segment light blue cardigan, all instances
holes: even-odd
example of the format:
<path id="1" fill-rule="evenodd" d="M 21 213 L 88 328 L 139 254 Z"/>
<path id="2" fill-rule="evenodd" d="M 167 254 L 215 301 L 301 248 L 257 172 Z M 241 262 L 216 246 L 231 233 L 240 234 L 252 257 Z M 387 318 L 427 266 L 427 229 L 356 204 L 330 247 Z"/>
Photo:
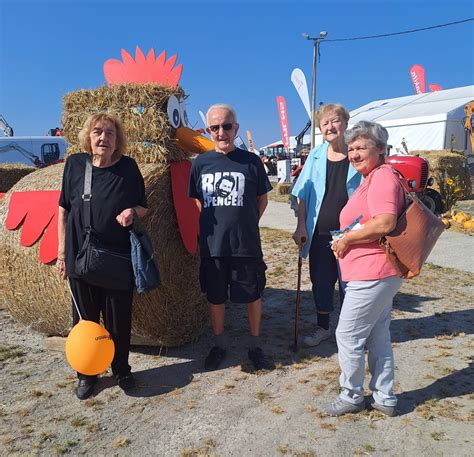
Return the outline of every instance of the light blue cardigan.
<path id="1" fill-rule="evenodd" d="M 308 254 L 313 236 L 326 187 L 327 151 L 330 144 L 324 143 L 312 149 L 299 176 L 291 193 L 299 199 L 304 200 L 306 209 L 306 227 L 309 239 L 302 248 L 302 255 L 305 259 Z M 362 176 L 349 164 L 346 186 L 349 198 L 355 190 L 360 184 Z"/>

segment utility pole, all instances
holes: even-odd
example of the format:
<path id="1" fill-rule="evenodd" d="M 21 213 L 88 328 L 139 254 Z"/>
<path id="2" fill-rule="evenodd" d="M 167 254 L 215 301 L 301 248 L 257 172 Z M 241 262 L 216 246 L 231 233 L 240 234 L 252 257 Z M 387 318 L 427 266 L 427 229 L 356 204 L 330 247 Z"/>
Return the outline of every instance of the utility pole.
<path id="1" fill-rule="evenodd" d="M 312 37 L 305 33 L 303 35 L 304 38 L 308 40 L 313 40 L 314 49 L 313 52 L 313 67 L 312 84 L 311 107 L 311 149 L 313 149 L 315 145 L 315 127 L 316 97 L 316 80 L 317 62 L 319 42 L 326 38 L 328 32 L 321 31 L 318 37 Z"/>

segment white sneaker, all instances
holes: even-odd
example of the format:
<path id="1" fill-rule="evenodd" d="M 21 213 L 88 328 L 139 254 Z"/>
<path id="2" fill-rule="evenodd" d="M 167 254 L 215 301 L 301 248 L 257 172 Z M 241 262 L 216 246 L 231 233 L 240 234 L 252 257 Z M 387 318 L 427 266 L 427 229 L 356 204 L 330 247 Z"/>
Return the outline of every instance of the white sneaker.
<path id="1" fill-rule="evenodd" d="M 318 326 L 315 333 L 311 335 L 305 336 L 303 339 L 304 343 L 308 346 L 316 346 L 322 342 L 323 341 L 331 337 L 332 333 L 330 329 L 327 330 L 323 328 Z"/>

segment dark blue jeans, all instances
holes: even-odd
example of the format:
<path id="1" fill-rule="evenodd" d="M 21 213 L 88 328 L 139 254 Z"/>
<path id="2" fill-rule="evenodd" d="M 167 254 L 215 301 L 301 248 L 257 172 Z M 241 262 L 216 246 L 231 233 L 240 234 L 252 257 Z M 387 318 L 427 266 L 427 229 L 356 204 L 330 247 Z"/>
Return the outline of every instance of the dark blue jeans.
<path id="1" fill-rule="evenodd" d="M 329 244 L 332 239 L 331 235 L 324 235 L 314 234 L 309 253 L 309 263 L 310 275 L 314 300 L 317 312 L 328 313 L 334 310 L 333 301 L 333 297 L 336 281 L 339 281 L 340 299 L 341 306 L 344 298 L 345 283 L 341 279 L 340 272 L 338 263 Z"/>

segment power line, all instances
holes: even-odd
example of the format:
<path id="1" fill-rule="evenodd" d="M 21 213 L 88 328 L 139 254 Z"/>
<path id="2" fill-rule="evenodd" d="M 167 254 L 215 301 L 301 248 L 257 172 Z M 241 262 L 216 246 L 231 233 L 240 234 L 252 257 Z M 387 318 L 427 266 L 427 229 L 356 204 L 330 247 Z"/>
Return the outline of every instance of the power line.
<path id="1" fill-rule="evenodd" d="M 410 30 L 406 31 L 383 34 L 371 36 L 357 37 L 350 38 L 332 39 L 321 41 L 321 43 L 334 42 L 351 41 L 371 39 L 400 35 L 412 33 L 440 28 L 459 24 L 474 21 L 474 18 L 469 18 L 464 20 L 437 25 L 423 28 Z"/>

